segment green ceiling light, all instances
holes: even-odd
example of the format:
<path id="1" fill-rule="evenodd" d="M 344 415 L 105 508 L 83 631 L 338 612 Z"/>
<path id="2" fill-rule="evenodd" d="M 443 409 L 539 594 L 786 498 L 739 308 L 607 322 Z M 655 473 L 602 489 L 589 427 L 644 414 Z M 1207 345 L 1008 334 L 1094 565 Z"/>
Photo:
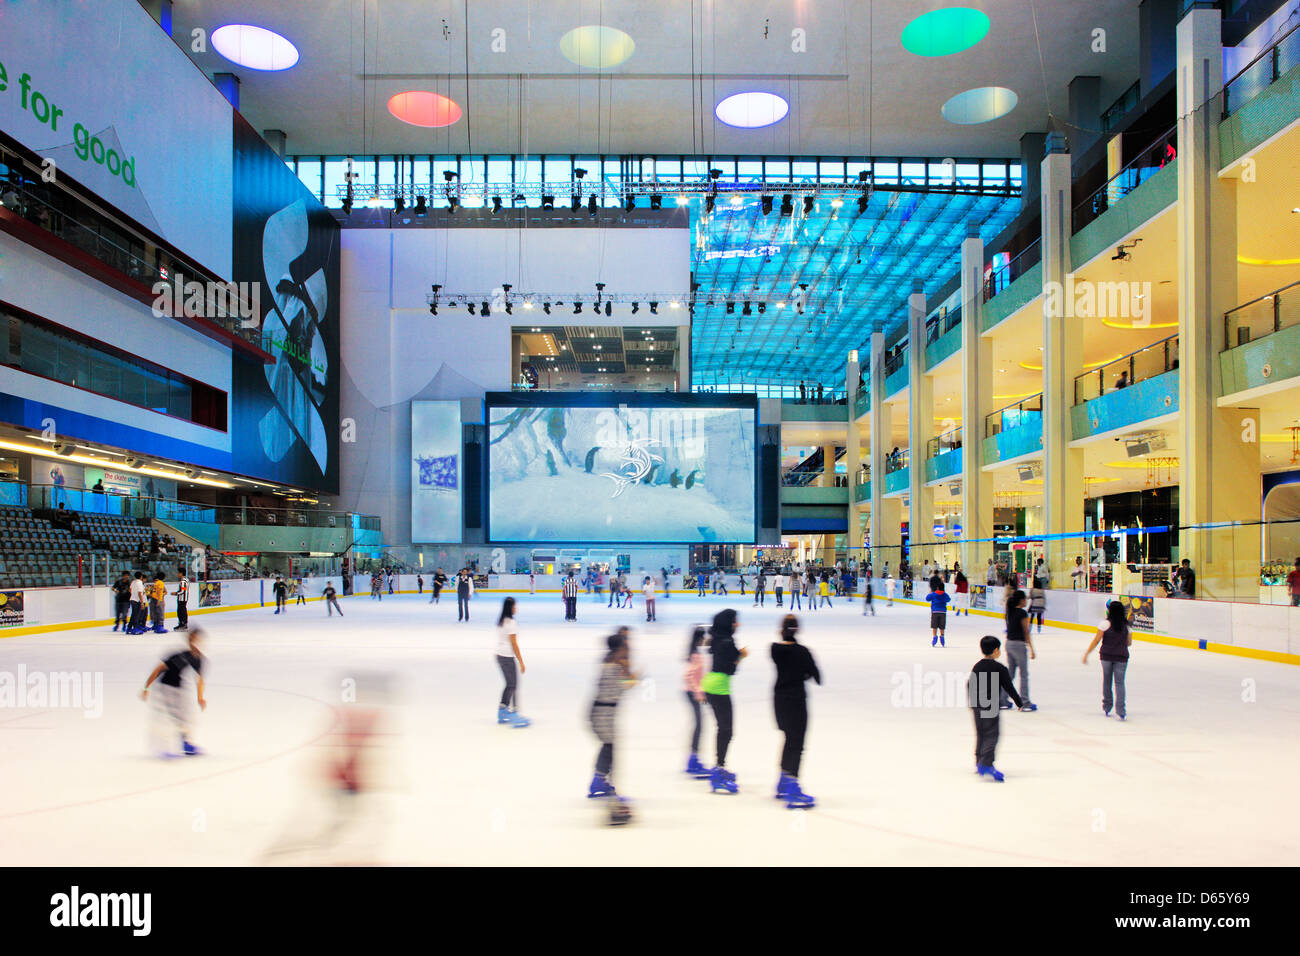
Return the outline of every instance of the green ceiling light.
<path id="1" fill-rule="evenodd" d="M 576 28 L 563 35 L 560 40 L 560 49 L 563 55 L 572 62 L 582 67 L 597 69 L 605 69 L 619 65 L 632 56 L 636 46 L 633 40 L 625 31 L 601 25 L 589 25 Z"/>
<path id="2" fill-rule="evenodd" d="M 1018 103 L 1018 96 L 1014 91 L 1001 87 L 982 87 L 964 91 L 954 96 L 944 103 L 941 109 L 942 114 L 949 122 L 959 125 L 971 125 L 989 122 L 1000 118 L 1011 112 Z"/>
<path id="3" fill-rule="evenodd" d="M 990 18 L 982 11 L 967 7 L 946 7 L 926 13 L 912 20 L 902 31 L 901 40 L 903 47 L 909 52 L 918 56 L 935 57 L 946 56 L 964 51 L 976 45 L 986 36 L 990 28 Z"/>

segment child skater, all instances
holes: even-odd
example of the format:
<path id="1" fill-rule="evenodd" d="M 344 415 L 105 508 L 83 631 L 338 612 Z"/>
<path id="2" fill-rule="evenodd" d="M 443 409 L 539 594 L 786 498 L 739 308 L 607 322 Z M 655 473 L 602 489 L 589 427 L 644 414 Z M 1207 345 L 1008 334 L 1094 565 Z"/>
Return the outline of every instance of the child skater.
<path id="1" fill-rule="evenodd" d="M 1028 661 L 1037 657 L 1032 641 L 1029 617 L 1025 608 L 1026 596 L 1023 590 L 1015 589 L 1008 601 L 1005 619 L 1006 623 L 1007 653 L 1010 664 L 1008 671 L 1010 680 L 1019 672 L 1019 690 L 1023 703 L 1020 710 L 1033 712 L 1038 706 L 1030 702 Z M 1002 709 L 1010 709 L 1009 695 L 1004 694 L 1002 698 Z"/>
<path id="2" fill-rule="evenodd" d="M 328 580 L 322 594 L 327 602 L 327 616 L 332 617 L 333 613 L 337 610 L 341 618 L 343 613 L 338 603 L 336 590 Z"/>
<path id="3" fill-rule="evenodd" d="M 798 777 L 808 721 L 805 683 L 810 678 L 821 684 L 821 675 L 810 652 L 795 640 L 799 625 L 793 614 L 784 617 L 781 629 L 781 641 L 771 645 L 771 655 L 777 671 L 773 700 L 777 725 L 785 737 L 780 763 L 781 771 L 775 796 L 784 800 L 788 809 L 814 808 L 815 800 L 800 790 Z"/>
<path id="4" fill-rule="evenodd" d="M 863 574 L 864 585 L 863 600 L 863 617 L 869 613 L 875 617 L 875 612 L 873 600 L 873 590 L 872 579 L 869 572 Z"/>
<path id="5" fill-rule="evenodd" d="M 1029 602 L 1028 609 L 1031 626 L 1036 622 L 1037 628 L 1037 633 L 1041 634 L 1044 613 L 1046 608 L 1046 598 L 1042 578 L 1036 577 L 1032 580 L 1032 585 L 1029 595 Z"/>
<path id="6" fill-rule="evenodd" d="M 188 632 L 188 647 L 184 650 L 173 653 L 161 660 L 150 674 L 140 695 L 142 701 L 149 701 L 151 685 L 159 681 L 156 697 L 161 714 L 179 737 L 183 754 L 187 756 L 199 755 L 202 751 L 192 743 L 190 710 L 182 692 L 183 681 L 186 671 L 193 671 L 199 708 L 206 709 L 202 668 L 205 659 L 199 648 L 204 634 L 201 628 L 193 627 Z M 163 744 L 162 757 L 180 756 L 170 749 L 175 738 Z"/>
<path id="7" fill-rule="evenodd" d="M 981 638 L 980 647 L 983 657 L 974 667 L 968 682 L 968 701 L 973 713 L 976 735 L 976 772 L 982 776 L 988 776 L 998 783 L 1004 781 L 1004 774 L 994 767 L 995 753 L 1000 731 L 1000 708 L 996 702 L 999 695 L 1010 698 L 1023 709 L 1024 703 L 1016 691 L 1007 668 L 998 662 L 1001 643 L 995 636 L 988 635 Z"/>
<path id="8" fill-rule="evenodd" d="M 789 577 L 790 586 L 789 591 L 789 606 L 791 610 L 802 610 L 801 594 L 802 590 L 802 575 L 793 570 Z"/>
<path id="9" fill-rule="evenodd" d="M 646 575 L 643 581 L 643 593 L 646 612 L 646 622 L 655 622 L 656 589 L 652 576 Z M 629 599 L 629 607 L 631 606 Z"/>
<path id="10" fill-rule="evenodd" d="M 829 607 L 833 607 L 830 596 L 829 572 L 824 572 L 818 584 L 818 590 L 821 597 L 822 606 Z"/>
<path id="11" fill-rule="evenodd" d="M 1098 627 L 1096 634 L 1083 655 L 1082 661 L 1086 664 L 1090 653 L 1097 645 L 1101 645 L 1099 656 L 1103 674 L 1102 703 L 1104 715 L 1109 718 L 1113 705 L 1119 720 L 1126 721 L 1126 694 L 1125 677 L 1132 637 L 1123 605 L 1117 601 L 1110 601 L 1107 606 L 1107 617 L 1103 627 Z"/>
<path id="12" fill-rule="evenodd" d="M 884 573 L 887 595 L 887 607 L 893 607 L 895 589 L 895 580 L 891 575 L 886 565 Z"/>
<path id="13" fill-rule="evenodd" d="M 755 606 L 762 606 L 765 604 L 766 582 L 766 576 L 764 571 L 760 569 L 757 574 L 755 586 L 754 590 Z"/>
<path id="14" fill-rule="evenodd" d="M 926 596 L 931 608 L 930 623 L 932 631 L 932 647 L 937 646 L 942 647 L 946 646 L 944 642 L 946 627 L 946 615 L 947 607 L 951 600 L 951 596 L 946 593 L 941 578 L 936 574 L 930 578 L 930 593 Z"/>
<path id="15" fill-rule="evenodd" d="M 640 679 L 629 667 L 630 655 L 629 629 L 621 626 L 617 633 L 607 638 L 607 652 L 603 659 L 590 715 L 591 728 L 601 744 L 597 757 L 594 776 L 590 785 L 588 797 L 604 797 L 610 801 L 609 825 L 618 825 L 629 822 L 631 815 L 627 800 L 618 794 L 610 779 L 614 761 L 616 738 L 616 712 L 621 695 Z"/>
<path id="16" fill-rule="evenodd" d="M 954 581 L 955 585 L 955 600 L 956 616 L 969 616 L 969 582 L 958 562 L 955 567 Z"/>
<path id="17" fill-rule="evenodd" d="M 693 629 L 690 641 L 684 674 L 684 684 L 685 694 L 693 716 L 693 728 L 691 737 L 689 758 L 685 772 L 698 779 L 704 779 L 711 776 L 711 771 L 700 762 L 698 756 L 702 725 L 702 705 L 706 697 L 701 688 L 701 681 L 704 670 L 704 659 L 703 650 L 708 641 L 706 628 L 697 625 Z"/>
<path id="18" fill-rule="evenodd" d="M 723 791 L 733 794 L 739 792 L 735 776 L 725 766 L 727 752 L 732 736 L 733 708 L 730 694 L 731 680 L 738 665 L 748 654 L 747 648 L 737 648 L 733 637 L 738 627 L 736 612 L 732 609 L 724 609 L 715 615 L 710 631 L 710 647 L 713 655 L 711 671 L 702 678 L 701 685 L 714 716 L 717 727 L 716 742 L 716 763 L 710 774 L 711 792 Z"/>
<path id="19" fill-rule="evenodd" d="M 512 724 L 516 729 L 528 727 L 531 721 L 518 713 L 516 662 L 518 667 L 518 674 L 522 675 L 526 670 L 518 645 L 514 616 L 516 603 L 514 597 L 505 597 L 498 622 L 497 661 L 505 682 L 498 708 L 498 724 Z"/>

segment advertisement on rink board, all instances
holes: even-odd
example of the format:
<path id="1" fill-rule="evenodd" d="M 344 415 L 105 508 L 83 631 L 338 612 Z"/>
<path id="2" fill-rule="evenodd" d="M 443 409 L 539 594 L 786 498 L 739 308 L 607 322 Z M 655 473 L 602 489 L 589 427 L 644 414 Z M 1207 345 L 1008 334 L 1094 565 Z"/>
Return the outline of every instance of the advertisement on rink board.
<path id="1" fill-rule="evenodd" d="M 988 609 L 988 589 L 986 585 L 981 585 L 971 584 L 969 587 L 969 607 L 976 609 Z"/>
<path id="2" fill-rule="evenodd" d="M 24 592 L 19 590 L 0 591 L 0 628 L 14 627 L 22 625 L 25 619 L 24 610 Z"/>
<path id="3" fill-rule="evenodd" d="M 200 584 L 199 607 L 219 607 L 222 603 L 222 584 L 219 582 L 204 582 Z"/>
<path id="4" fill-rule="evenodd" d="M 1129 624 L 1133 630 L 1145 632 L 1153 632 L 1155 628 L 1155 609 L 1154 598 L 1138 596 L 1122 595 L 1117 598 L 1125 609 Z"/>

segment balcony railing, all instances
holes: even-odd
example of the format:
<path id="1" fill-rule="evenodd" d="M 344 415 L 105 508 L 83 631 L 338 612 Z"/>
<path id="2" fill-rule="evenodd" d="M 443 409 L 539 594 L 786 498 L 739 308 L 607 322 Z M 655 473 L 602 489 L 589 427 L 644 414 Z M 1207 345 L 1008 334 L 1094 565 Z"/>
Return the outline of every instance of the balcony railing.
<path id="1" fill-rule="evenodd" d="M 1177 335 L 1173 335 L 1076 377 L 1074 383 L 1074 404 L 1078 405 L 1113 391 L 1159 375 L 1177 368 L 1179 360 L 1179 340 Z"/>
<path id="2" fill-rule="evenodd" d="M 885 457 L 885 471 L 887 475 L 904 470 L 909 467 L 910 457 L 910 449 L 902 449 L 895 452 L 888 453 Z"/>
<path id="3" fill-rule="evenodd" d="M 995 268 L 991 266 L 983 281 L 983 301 L 987 302 L 1035 265 L 1041 260 L 1041 237 L 1033 239 L 1032 243 L 1004 264 Z"/>
<path id="4" fill-rule="evenodd" d="M 1300 323 L 1300 282 L 1295 282 L 1234 308 L 1224 315 L 1225 331 L 1225 351 L 1245 345 L 1254 340 Z"/>
<path id="5" fill-rule="evenodd" d="M 907 348 L 902 348 L 892 355 L 887 357 L 884 364 L 884 377 L 887 378 L 904 367 L 907 357 Z"/>
<path id="6" fill-rule="evenodd" d="M 1115 203 L 1132 192 L 1140 185 L 1175 159 L 1177 154 L 1177 126 L 1169 130 L 1154 141 L 1073 210 L 1072 231 L 1077 233 L 1105 212 Z"/>
<path id="7" fill-rule="evenodd" d="M 933 458 L 962 447 L 962 432 L 960 428 L 952 428 L 931 439 L 927 443 L 927 458 Z"/>
<path id="8" fill-rule="evenodd" d="M 985 438 L 991 437 L 1007 430 L 1036 422 L 1041 426 L 1042 417 L 1042 392 L 991 413 L 985 419 Z"/>
<path id="9" fill-rule="evenodd" d="M 1250 63 L 1224 84 L 1222 114 L 1224 119 L 1268 87 L 1300 62 L 1300 27 L 1298 23 L 1290 29 L 1254 58 Z"/>
<path id="10" fill-rule="evenodd" d="M 926 344 L 930 345 L 953 329 L 960 325 L 962 316 L 961 308 L 959 304 L 958 306 L 928 319 L 926 325 Z"/>
<path id="11" fill-rule="evenodd" d="M 1101 122 L 1101 131 L 1103 135 L 1108 134 L 1114 129 L 1127 113 L 1135 107 L 1140 99 L 1140 80 L 1133 83 L 1114 103 L 1103 112 L 1100 118 Z"/>

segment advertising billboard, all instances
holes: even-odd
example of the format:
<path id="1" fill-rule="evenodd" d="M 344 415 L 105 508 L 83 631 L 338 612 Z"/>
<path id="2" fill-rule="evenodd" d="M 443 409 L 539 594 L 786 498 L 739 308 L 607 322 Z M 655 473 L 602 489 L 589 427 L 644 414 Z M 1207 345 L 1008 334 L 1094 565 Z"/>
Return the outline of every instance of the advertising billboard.
<path id="1" fill-rule="evenodd" d="M 457 543 L 461 541 L 463 468 L 462 463 L 462 429 L 460 401 L 412 401 L 411 406 L 411 538 L 412 543 Z"/>
<path id="2" fill-rule="evenodd" d="M 756 398 L 747 396 L 634 393 L 566 396 L 554 393 L 488 393 L 488 538 L 500 542 L 537 541 L 637 543 L 753 543 L 756 531 Z"/>

